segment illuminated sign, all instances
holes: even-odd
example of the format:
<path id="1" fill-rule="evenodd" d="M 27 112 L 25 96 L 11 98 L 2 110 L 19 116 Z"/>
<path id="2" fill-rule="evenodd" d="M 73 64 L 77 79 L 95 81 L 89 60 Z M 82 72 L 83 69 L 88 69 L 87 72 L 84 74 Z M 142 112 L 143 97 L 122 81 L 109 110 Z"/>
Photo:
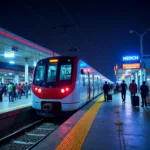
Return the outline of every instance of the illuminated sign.
<path id="1" fill-rule="evenodd" d="M 124 56 L 123 59 L 123 61 L 138 61 L 139 60 L 139 56 Z"/>
<path id="2" fill-rule="evenodd" d="M 122 65 L 122 69 L 140 69 L 140 63 L 137 63 L 133 64 L 124 64 Z"/>
<path id="3" fill-rule="evenodd" d="M 55 63 L 58 62 L 58 59 L 51 59 L 50 61 L 51 63 Z"/>

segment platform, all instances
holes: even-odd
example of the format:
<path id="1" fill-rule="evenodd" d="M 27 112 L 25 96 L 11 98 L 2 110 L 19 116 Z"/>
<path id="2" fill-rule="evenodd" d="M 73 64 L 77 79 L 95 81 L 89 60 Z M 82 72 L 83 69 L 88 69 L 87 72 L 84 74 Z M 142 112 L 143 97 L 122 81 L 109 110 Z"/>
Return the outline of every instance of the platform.
<path id="1" fill-rule="evenodd" d="M 97 98 L 93 101 L 84 107 L 76 113 L 65 122 L 55 131 L 44 140 L 32 149 L 37 150 L 43 149 L 48 150 L 48 149 L 55 150 L 53 149 L 60 150 L 81 150 L 79 149 L 86 150 L 112 150 L 110 149 L 119 150 L 149 150 L 150 148 L 149 142 L 150 136 L 150 105 L 146 108 L 139 107 L 136 108 L 131 106 L 131 101 L 128 93 L 127 99 L 125 104 L 122 102 L 120 94 L 116 94 L 118 95 L 113 95 L 113 101 L 107 102 L 103 102 L 103 96 Z M 123 122 L 123 125 L 117 125 L 118 121 Z"/>
<path id="2" fill-rule="evenodd" d="M 31 106 L 31 95 L 29 95 L 27 99 L 25 96 L 24 97 L 23 95 L 21 99 L 18 99 L 13 102 L 9 102 L 8 96 L 3 96 L 3 100 L 4 101 L 0 102 L 0 114 L 1 114 L 12 111 L 14 110 L 23 108 Z"/>

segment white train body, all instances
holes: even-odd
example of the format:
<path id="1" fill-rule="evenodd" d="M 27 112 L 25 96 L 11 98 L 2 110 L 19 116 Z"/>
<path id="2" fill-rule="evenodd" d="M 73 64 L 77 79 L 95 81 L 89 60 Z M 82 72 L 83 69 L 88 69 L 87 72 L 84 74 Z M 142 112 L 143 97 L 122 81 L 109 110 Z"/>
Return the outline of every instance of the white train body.
<path id="1" fill-rule="evenodd" d="M 45 114 L 54 114 L 63 112 L 74 111 L 78 109 L 91 100 L 95 97 L 102 93 L 103 93 L 102 87 L 105 81 L 112 83 L 111 81 L 103 76 L 87 64 L 78 58 L 76 57 L 56 57 L 54 58 L 49 58 L 42 60 L 39 61 L 37 65 L 34 73 L 34 77 L 32 87 L 32 107 L 37 110 L 38 113 L 42 115 Z M 42 78 L 42 71 L 40 70 L 42 65 L 50 65 L 45 67 L 47 69 L 44 69 L 45 73 L 43 73 L 44 78 L 43 76 Z M 50 79 L 50 83 L 46 81 Z M 41 72 L 41 73 L 38 74 L 38 72 Z M 45 71 L 48 70 L 47 72 Z"/>

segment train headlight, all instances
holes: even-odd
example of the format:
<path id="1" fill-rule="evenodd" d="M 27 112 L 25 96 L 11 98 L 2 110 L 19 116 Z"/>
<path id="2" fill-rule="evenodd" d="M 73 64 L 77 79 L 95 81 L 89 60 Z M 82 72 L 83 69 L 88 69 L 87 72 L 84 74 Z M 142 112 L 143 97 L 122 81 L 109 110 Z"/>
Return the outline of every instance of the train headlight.
<path id="1" fill-rule="evenodd" d="M 63 89 L 61 89 L 61 93 L 64 93 L 66 91 Z"/>
<path id="2" fill-rule="evenodd" d="M 66 88 L 66 91 L 69 91 L 69 88 Z"/>
<path id="3" fill-rule="evenodd" d="M 67 87 L 66 88 L 62 88 L 60 91 L 62 92 L 60 93 L 64 93 L 69 91 L 69 88 Z"/>
<path id="4" fill-rule="evenodd" d="M 43 91 L 39 88 L 38 91 L 40 93 Z"/>

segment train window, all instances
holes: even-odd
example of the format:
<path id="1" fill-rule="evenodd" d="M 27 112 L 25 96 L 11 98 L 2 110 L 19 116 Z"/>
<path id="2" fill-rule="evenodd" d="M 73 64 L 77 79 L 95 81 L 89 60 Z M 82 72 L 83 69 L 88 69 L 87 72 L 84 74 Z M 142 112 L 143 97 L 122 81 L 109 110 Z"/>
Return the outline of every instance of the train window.
<path id="1" fill-rule="evenodd" d="M 48 69 L 47 82 L 55 82 L 56 80 L 57 64 L 49 64 Z"/>
<path id="2" fill-rule="evenodd" d="M 83 75 L 82 79 L 83 77 L 83 86 L 85 86 L 85 76 Z"/>
<path id="3" fill-rule="evenodd" d="M 84 74 L 84 70 L 82 68 L 81 70 L 81 74 L 83 75 Z"/>
<path id="4" fill-rule="evenodd" d="M 34 79 L 35 82 L 40 82 L 44 80 L 45 66 L 46 65 L 39 65 L 41 66 L 37 66 L 35 77 L 35 81 Z"/>
<path id="5" fill-rule="evenodd" d="M 71 80 L 71 79 L 72 65 L 61 65 L 60 70 L 60 80 Z"/>

